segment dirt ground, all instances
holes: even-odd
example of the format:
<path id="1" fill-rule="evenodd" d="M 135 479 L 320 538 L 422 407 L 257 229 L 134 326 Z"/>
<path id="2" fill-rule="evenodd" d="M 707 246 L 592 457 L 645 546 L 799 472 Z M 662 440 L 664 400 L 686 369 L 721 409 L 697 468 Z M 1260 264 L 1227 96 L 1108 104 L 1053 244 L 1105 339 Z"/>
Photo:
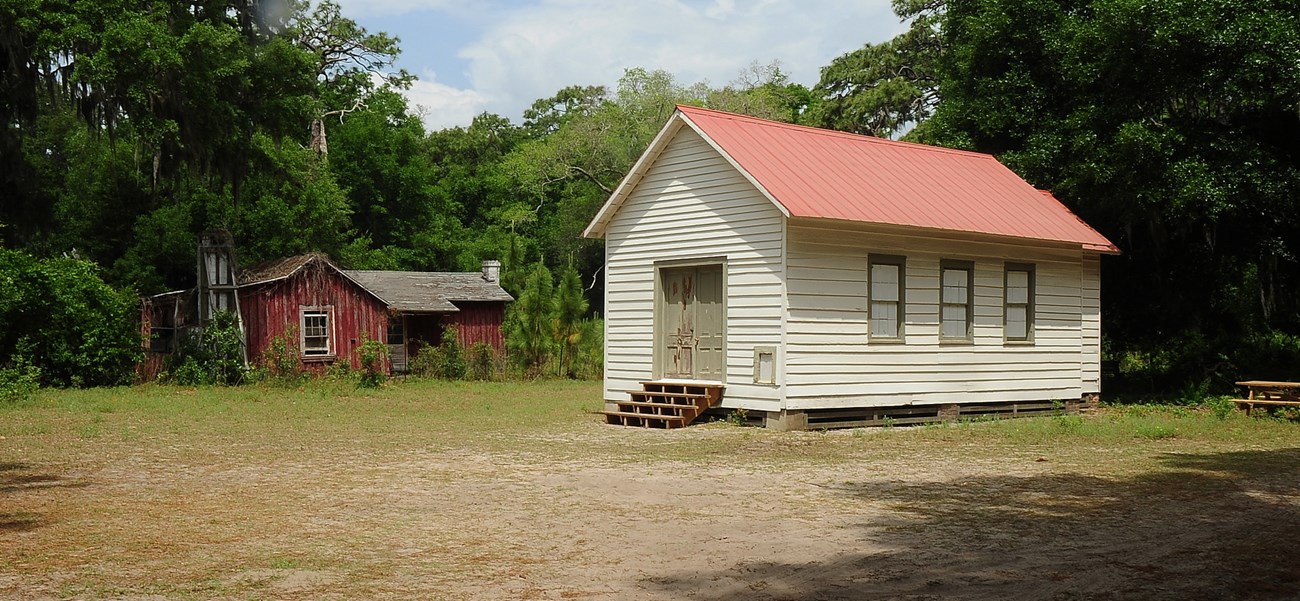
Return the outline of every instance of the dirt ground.
<path id="1" fill-rule="evenodd" d="M 433 448 L 409 444 L 382 449 L 336 440 L 327 445 L 278 446 L 270 457 L 262 446 L 172 440 L 166 444 L 107 445 L 102 453 L 32 461 L 6 453 L 0 466 L 0 599 L 690 599 L 707 600 L 776 599 L 1300 599 L 1300 448 L 1207 450 L 1155 443 L 1130 449 L 1017 447 L 998 453 L 964 450 L 962 441 L 908 441 L 909 432 L 772 433 L 717 424 L 670 432 L 601 426 L 593 416 L 562 432 L 513 443 Z M 902 453 L 873 442 L 838 459 L 809 453 L 820 445 L 850 446 L 882 436 L 898 439 Z M 694 458 L 656 453 L 657 446 L 699 444 L 709 453 Z M 587 449 L 623 448 L 615 460 L 586 455 Z"/>

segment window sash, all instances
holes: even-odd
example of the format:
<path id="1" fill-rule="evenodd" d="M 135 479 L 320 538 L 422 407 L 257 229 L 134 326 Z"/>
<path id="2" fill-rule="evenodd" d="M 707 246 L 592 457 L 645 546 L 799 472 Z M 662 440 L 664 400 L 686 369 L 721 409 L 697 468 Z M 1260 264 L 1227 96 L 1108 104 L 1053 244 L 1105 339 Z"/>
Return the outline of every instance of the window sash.
<path id="1" fill-rule="evenodd" d="M 330 335 L 330 311 L 326 309 L 314 309 L 302 308 L 300 312 L 301 346 L 303 356 L 327 356 L 331 354 Z"/>
<path id="2" fill-rule="evenodd" d="M 974 264 L 969 261 L 941 260 L 940 265 L 940 339 L 948 341 L 969 341 L 973 339 L 973 286 Z"/>
<path id="3" fill-rule="evenodd" d="M 1033 302 L 1034 292 L 1034 269 L 1032 265 L 1014 264 L 1007 264 L 1005 273 L 1004 296 L 1004 336 L 1007 341 L 1018 342 L 1029 342 L 1033 340 L 1034 325 L 1033 320 L 1034 306 Z"/>
<path id="4" fill-rule="evenodd" d="M 900 341 L 904 335 L 905 311 L 905 258 L 900 256 L 875 256 L 869 258 L 868 271 L 868 301 L 869 339 Z"/>

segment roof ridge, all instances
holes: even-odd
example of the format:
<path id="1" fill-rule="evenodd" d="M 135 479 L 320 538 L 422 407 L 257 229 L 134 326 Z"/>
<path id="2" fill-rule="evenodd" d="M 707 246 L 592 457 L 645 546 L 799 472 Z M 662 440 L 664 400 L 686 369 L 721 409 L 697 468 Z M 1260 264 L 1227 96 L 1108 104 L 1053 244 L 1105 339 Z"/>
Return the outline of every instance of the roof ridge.
<path id="1" fill-rule="evenodd" d="M 342 271 L 361 273 L 379 273 L 402 274 L 425 274 L 448 275 L 481 275 L 482 271 L 423 271 L 401 270 L 370 270 L 348 269 Z"/>
<path id="2" fill-rule="evenodd" d="M 996 158 L 991 154 L 899 140 L 894 140 L 868 135 L 771 120 L 757 117 L 691 105 L 677 104 L 676 109 L 689 117 L 690 112 L 704 112 L 720 118 L 750 122 L 759 125 L 798 131 L 814 135 L 841 138 L 854 141 L 945 153 L 989 159 L 997 162 Z"/>

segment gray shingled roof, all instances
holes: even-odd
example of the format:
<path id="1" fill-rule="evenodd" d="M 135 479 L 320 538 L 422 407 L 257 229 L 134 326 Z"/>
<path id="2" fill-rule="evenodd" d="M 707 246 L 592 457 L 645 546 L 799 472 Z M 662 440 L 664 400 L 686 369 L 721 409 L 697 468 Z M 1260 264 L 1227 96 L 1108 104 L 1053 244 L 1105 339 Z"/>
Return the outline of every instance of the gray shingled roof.
<path id="1" fill-rule="evenodd" d="M 392 309 L 402 312 L 454 312 L 459 310 L 450 301 L 510 301 L 515 300 L 497 283 L 485 281 L 481 272 L 423 272 L 344 270 L 345 275 L 384 301 Z"/>

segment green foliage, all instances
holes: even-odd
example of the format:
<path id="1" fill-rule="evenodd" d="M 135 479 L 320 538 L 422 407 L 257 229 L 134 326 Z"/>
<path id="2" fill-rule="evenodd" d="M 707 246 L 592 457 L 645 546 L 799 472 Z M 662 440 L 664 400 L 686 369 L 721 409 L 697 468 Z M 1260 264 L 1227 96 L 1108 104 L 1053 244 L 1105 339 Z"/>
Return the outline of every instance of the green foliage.
<path id="1" fill-rule="evenodd" d="M 433 346 L 422 340 L 416 340 L 416 351 L 408 358 L 407 367 L 409 373 L 413 375 L 428 378 L 435 377 L 438 362 L 437 347 Z"/>
<path id="2" fill-rule="evenodd" d="M 475 380 L 484 381 L 491 380 L 496 370 L 497 356 L 495 349 L 491 345 L 480 341 L 471 346 L 468 350 L 468 357 L 469 377 Z"/>
<path id="3" fill-rule="evenodd" d="M 308 376 L 302 367 L 297 324 L 290 324 L 283 333 L 271 339 L 268 349 L 261 355 L 259 369 L 265 376 L 261 379 L 283 385 L 298 385 Z"/>
<path id="4" fill-rule="evenodd" d="M 466 378 L 470 367 L 465 350 L 459 341 L 457 325 L 447 323 L 443 328 L 438 346 L 430 346 L 422 341 L 418 341 L 418 350 L 408 363 L 408 369 L 413 375 L 449 380 L 461 380 Z"/>
<path id="5" fill-rule="evenodd" d="M 387 381 L 387 362 L 389 358 L 389 350 L 387 345 L 382 341 L 369 338 L 368 334 L 362 333 L 360 337 L 362 342 L 357 349 L 361 372 L 359 386 L 367 388 L 375 388 L 380 387 Z"/>
<path id="6" fill-rule="evenodd" d="M 457 326 L 453 324 L 446 324 L 442 330 L 440 342 L 437 348 L 434 375 L 440 379 L 459 380 L 465 378 L 468 368 L 463 348 L 458 339 L 459 334 Z"/>
<path id="7" fill-rule="evenodd" d="M 0 364 L 26 362 L 38 369 L 42 384 L 56 386 L 88 386 L 122 384 L 132 380 L 134 365 L 141 353 L 141 340 L 136 324 L 138 301 L 131 293 L 114 289 L 103 283 L 94 264 L 74 258 L 38 260 L 20 251 L 0 249 Z"/>
<path id="8" fill-rule="evenodd" d="M 222 218 L 233 222 L 232 232 L 239 245 L 241 262 L 253 263 L 316 251 L 336 256 L 348 237 L 350 225 L 348 199 L 330 172 L 309 149 L 297 145 L 279 144 L 267 136 L 258 135 L 250 142 L 261 165 L 257 172 L 247 179 L 240 204 L 222 207 L 225 212 Z"/>
<path id="9" fill-rule="evenodd" d="M 232 311 L 217 311 L 206 327 L 201 330 L 196 328 L 182 331 L 177 349 L 168 359 L 168 365 L 159 379 L 183 385 L 237 385 L 243 382 L 247 372 L 244 361 L 243 340 L 237 317 Z"/>
<path id="10" fill-rule="evenodd" d="M 508 310 L 504 326 L 507 346 L 514 354 L 514 359 L 533 378 L 541 375 L 553 349 L 555 334 L 553 284 L 551 272 L 541 263 L 535 265 L 526 281 L 524 290 Z"/>
<path id="11" fill-rule="evenodd" d="M 571 265 L 561 273 L 559 284 L 554 294 L 555 333 L 558 341 L 560 372 L 567 377 L 576 377 L 574 366 L 578 348 L 582 341 L 584 331 L 581 325 L 581 319 L 587 315 L 588 303 L 584 296 L 581 281 L 577 272 Z"/>
<path id="12" fill-rule="evenodd" d="M 939 69 L 943 46 L 940 29 L 943 22 L 944 1 L 896 0 L 893 8 L 901 19 L 911 21 L 908 30 L 883 43 L 871 44 L 838 57 L 822 69 L 820 81 L 812 93 L 817 98 L 807 120 L 819 126 L 882 137 L 893 137 L 912 125 L 929 119 L 939 102 Z"/>
<path id="13" fill-rule="evenodd" d="M 0 366 L 0 404 L 14 404 L 23 402 L 32 397 L 40 387 L 40 369 L 29 362 L 25 357 L 15 356 L 8 365 Z"/>
<path id="14" fill-rule="evenodd" d="M 1218 420 L 1225 420 L 1238 411 L 1236 405 L 1230 397 L 1222 396 L 1207 397 L 1203 402 L 1203 406 L 1209 410 Z"/>
<path id="15" fill-rule="evenodd" d="M 354 370 L 349 361 L 337 361 L 329 364 L 325 371 L 325 378 L 332 381 L 341 382 L 351 382 L 355 380 L 359 386 L 360 384 L 361 375 L 360 370 Z"/>
<path id="16" fill-rule="evenodd" d="M 737 427 L 743 427 L 748 425 L 748 410 L 741 408 L 736 408 L 726 416 L 726 422 L 730 425 Z"/>
<path id="17" fill-rule="evenodd" d="M 580 379 L 597 380 L 602 379 L 604 374 L 604 320 L 597 318 L 591 318 L 583 321 L 579 329 L 579 343 L 576 354 L 577 366 L 573 376 Z"/>

